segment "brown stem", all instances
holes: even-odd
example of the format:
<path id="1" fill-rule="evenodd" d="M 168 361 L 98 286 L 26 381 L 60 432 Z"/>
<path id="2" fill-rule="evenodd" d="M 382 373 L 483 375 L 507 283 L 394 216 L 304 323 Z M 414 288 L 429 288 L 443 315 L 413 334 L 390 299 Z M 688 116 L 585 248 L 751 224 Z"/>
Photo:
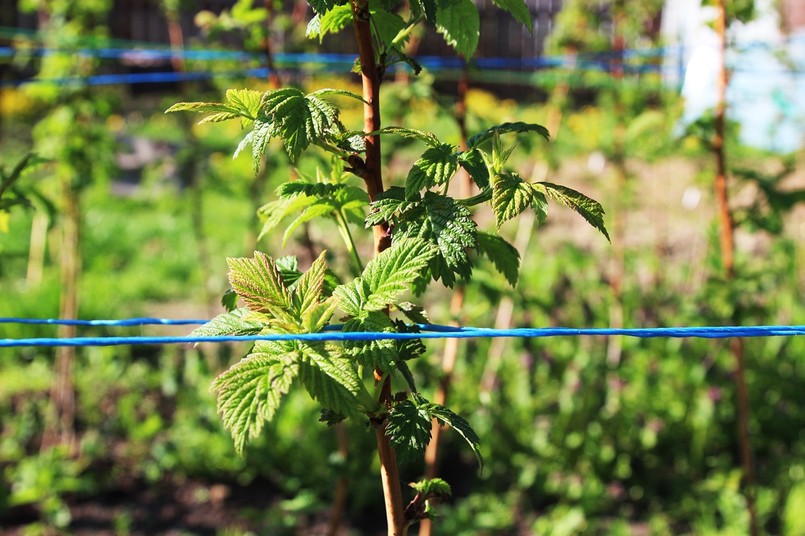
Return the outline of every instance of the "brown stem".
<path id="1" fill-rule="evenodd" d="M 371 132 L 380 129 L 380 78 L 374 51 L 370 25 L 370 14 L 367 0 L 352 0 L 353 23 L 361 66 L 362 94 L 364 101 L 364 132 Z M 388 536 L 404 536 L 407 531 L 398 466 L 395 453 L 386 432 L 387 420 L 384 418 L 374 423 L 381 468 L 381 477 L 384 493 Z M 368 196 L 373 201 L 383 190 L 380 135 L 365 136 L 366 144 L 365 162 L 361 170 L 361 176 L 366 184 Z M 375 256 L 390 246 L 389 228 L 386 223 L 374 227 Z M 382 382 L 380 402 L 390 407 L 392 399 L 390 378 L 383 375 L 381 371 L 375 370 L 375 382 Z"/>
<path id="2" fill-rule="evenodd" d="M 370 132 L 380 130 L 380 86 L 381 82 L 375 57 L 370 26 L 368 2 L 364 0 L 353 0 L 351 4 L 353 13 L 353 24 L 356 38 L 361 66 L 362 94 L 364 101 L 364 132 Z M 365 162 L 362 171 L 362 177 L 365 182 L 370 200 L 374 200 L 384 190 L 382 178 L 382 163 L 380 135 L 365 136 L 366 144 Z M 374 227 L 375 247 L 375 254 L 380 252 L 390 246 L 389 228 L 387 224 L 382 224 Z"/>
<path id="3" fill-rule="evenodd" d="M 171 63 L 175 72 L 180 73 L 185 71 L 184 58 L 180 54 L 184 46 L 183 29 L 182 31 L 178 13 L 166 13 L 168 30 L 168 35 L 171 49 L 174 54 L 171 57 Z"/>
<path id="4" fill-rule="evenodd" d="M 404 536 L 408 533 L 402 497 L 402 491 L 396 454 L 390 442 L 390 438 L 386 433 L 388 422 L 385 416 L 373 421 L 375 430 L 381 469 L 381 478 L 384 494 L 384 501 L 387 520 L 387 536 Z M 380 397 L 381 402 L 390 407 L 392 399 L 390 378 L 384 377 L 381 371 L 376 370 L 374 374 L 376 382 L 383 382 Z"/>
<path id="5" fill-rule="evenodd" d="M 718 13 L 715 28 L 719 38 L 720 66 L 714 122 L 715 131 L 712 146 L 716 164 L 715 191 L 719 213 L 721 254 L 726 280 L 731 283 L 735 277 L 734 246 L 734 224 L 729 205 L 726 164 L 725 135 L 726 97 L 728 81 L 728 73 L 726 63 L 726 0 L 719 0 L 717 4 Z M 752 446 L 749 431 L 750 406 L 746 381 L 746 370 L 742 339 L 732 339 L 730 347 L 736 364 L 735 376 L 737 395 L 737 404 L 738 436 L 741 462 L 744 475 L 744 489 L 750 521 L 750 529 L 752 536 L 758 536 L 759 530 L 755 501 L 755 475 L 752 457 Z M 731 321 L 739 320 L 736 310 Z"/>
<path id="6" fill-rule="evenodd" d="M 720 48 L 721 64 L 717 89 L 718 93 L 715 110 L 714 125 L 715 132 L 712 144 L 712 148 L 716 163 L 715 191 L 718 208 L 720 227 L 720 241 L 722 260 L 726 276 L 730 280 L 734 278 L 734 239 L 733 232 L 734 224 L 728 201 L 728 195 L 725 146 L 724 140 L 726 97 L 728 75 L 725 61 L 726 55 L 726 42 L 725 11 L 724 0 L 719 0 L 719 14 L 716 27 L 720 40 Z"/>

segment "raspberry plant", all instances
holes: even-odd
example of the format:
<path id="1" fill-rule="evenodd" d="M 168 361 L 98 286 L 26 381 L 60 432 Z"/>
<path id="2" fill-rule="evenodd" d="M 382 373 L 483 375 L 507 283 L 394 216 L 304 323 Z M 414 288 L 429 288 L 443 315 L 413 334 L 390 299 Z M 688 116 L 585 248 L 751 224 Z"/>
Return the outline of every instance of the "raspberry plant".
<path id="1" fill-rule="evenodd" d="M 397 126 L 380 127 L 379 86 L 391 64 L 403 62 L 420 71 L 415 59 L 405 55 L 402 48 L 416 24 L 429 23 L 460 53 L 469 60 L 478 44 L 479 13 L 471 0 L 412 0 L 407 10 L 399 10 L 395 1 L 311 0 L 314 15 L 306 34 L 314 39 L 353 26 L 359 54 L 356 64 L 362 79 L 362 96 L 341 90 L 321 89 L 307 94 L 293 87 L 267 91 L 229 90 L 223 103 L 188 102 L 176 104 L 168 110 L 207 113 L 202 122 L 238 120 L 247 132 L 235 154 L 250 145 L 256 171 L 273 138 L 280 140 L 292 163 L 311 150 L 329 155 L 331 164 L 318 170 L 315 178 L 287 182 L 277 188 L 277 198 L 262 208 L 265 235 L 293 215 L 285 233 L 286 238 L 300 225 L 315 218 L 330 218 L 339 230 L 359 277 L 342 283 L 326 266 L 324 253 L 303 273 L 293 257 L 273 258 L 257 251 L 252 258 L 229 259 L 230 310 L 195 331 L 197 335 L 315 333 L 327 328 L 335 318 L 346 332 L 415 332 L 429 320 L 423 308 L 406 301 L 408 292 L 421 295 L 432 280 L 448 286 L 471 278 L 474 259 L 485 254 L 513 286 L 519 273 L 519 253 L 496 231 L 480 231 L 472 214 L 480 205 L 490 205 L 498 227 L 532 207 L 544 221 L 549 198 L 574 210 L 607 237 L 601 204 L 574 190 L 554 183 L 527 181 L 508 165 L 514 136 L 535 135 L 548 139 L 548 131 L 540 125 L 517 122 L 500 124 L 471 137 L 464 151 L 429 132 Z M 330 425 L 349 418 L 371 423 L 377 439 L 389 535 L 404 535 L 410 525 L 429 515 L 431 503 L 449 495 L 449 486 L 439 478 L 413 484 L 416 495 L 405 508 L 397 461 L 421 456 L 431 436 L 431 420 L 450 426 L 464 438 L 482 464 L 479 441 L 469 422 L 444 406 L 429 402 L 418 390 L 407 361 L 421 357 L 426 349 L 420 340 L 367 340 L 336 343 L 308 341 L 256 342 L 246 356 L 214 380 L 219 412 L 239 451 L 259 433 L 294 384 L 301 384 L 322 407 L 322 421 Z M 425 147 L 400 187 L 383 184 L 381 140 L 385 135 L 417 139 Z M 352 98 L 364 103 L 364 129 L 352 131 L 340 121 L 339 98 Z M 350 228 L 356 224 L 374 231 L 374 256 L 367 264 L 361 259 Z M 480 193 L 459 199 L 448 195 L 450 183 L 460 167 L 467 171 Z M 497 4 L 531 29 L 529 10 L 522 0 L 498 0 Z M 238 297 L 245 307 L 234 308 Z"/>

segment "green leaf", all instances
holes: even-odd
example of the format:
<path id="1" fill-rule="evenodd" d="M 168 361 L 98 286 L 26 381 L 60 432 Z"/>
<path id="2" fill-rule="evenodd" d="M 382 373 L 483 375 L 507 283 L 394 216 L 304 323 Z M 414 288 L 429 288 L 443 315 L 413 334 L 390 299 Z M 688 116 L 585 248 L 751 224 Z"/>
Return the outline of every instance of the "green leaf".
<path id="1" fill-rule="evenodd" d="M 255 121 L 254 156 L 255 160 L 261 156 L 268 138 L 279 137 L 283 140 L 284 147 L 292 162 L 296 161 L 301 153 L 312 143 L 317 143 L 329 134 L 344 131 L 339 119 L 339 111 L 335 106 L 319 98 L 316 93 L 305 95 L 299 90 L 294 88 L 284 88 L 266 92 L 263 97 L 259 121 Z M 257 133 L 258 124 L 261 128 L 260 134 Z M 264 124 L 268 125 L 267 130 Z"/>
<path id="2" fill-rule="evenodd" d="M 544 195 L 536 190 L 532 184 L 523 180 L 518 174 L 505 172 L 494 176 L 492 180 L 492 206 L 498 227 L 524 211 L 530 206 L 544 202 Z"/>
<path id="3" fill-rule="evenodd" d="M 292 303 L 290 294 L 281 280 L 280 273 L 273 260 L 268 256 L 260 252 L 255 252 L 254 258 L 228 258 L 227 263 L 229 267 L 229 280 L 232 288 L 244 301 L 250 310 L 271 315 L 284 320 L 288 318 Z"/>
<path id="4" fill-rule="evenodd" d="M 234 156 L 235 157 L 243 150 L 248 143 L 252 144 L 253 169 L 256 175 L 260 168 L 262 155 L 265 153 L 265 149 L 271 138 L 277 135 L 273 124 L 268 122 L 257 119 L 254 123 L 253 130 L 247 135 L 243 139 L 236 150 Z"/>
<path id="5" fill-rule="evenodd" d="M 234 311 L 237 307 L 237 303 L 238 297 L 236 293 L 230 288 L 224 294 L 221 299 L 221 305 L 229 312 Z"/>
<path id="6" fill-rule="evenodd" d="M 425 354 L 427 349 L 421 339 L 399 339 L 394 341 L 396 348 L 396 352 L 400 360 L 411 360 L 419 357 Z M 399 333 L 420 333 L 421 331 L 418 325 L 410 325 L 399 319 L 393 320 L 394 330 Z"/>
<path id="7" fill-rule="evenodd" d="M 293 304 L 297 312 L 297 316 L 301 317 L 304 313 L 320 302 L 322 294 L 326 268 L 325 257 L 326 252 L 322 252 L 317 259 L 313 262 L 308 270 L 296 281 L 295 286 L 292 292 L 292 298 Z"/>
<path id="8" fill-rule="evenodd" d="M 345 341 L 344 346 L 345 354 L 359 364 L 374 369 L 379 369 L 385 372 L 391 371 L 393 365 L 398 359 L 397 346 L 394 340 L 372 340 L 370 341 Z M 343 325 L 342 332 L 370 332 L 374 333 L 385 332 L 394 332 L 395 328 L 390 318 L 383 312 L 376 311 L 367 313 L 364 317 L 348 319 Z"/>
<path id="9" fill-rule="evenodd" d="M 429 266 L 430 272 L 434 279 L 441 279 L 446 286 L 452 286 L 456 280 L 455 274 L 463 278 L 469 278 L 472 268 L 466 249 L 475 247 L 477 243 L 476 233 L 477 227 L 468 209 L 451 198 L 428 191 L 422 199 L 400 200 L 402 193 L 400 189 L 391 188 L 377 201 L 372 203 L 367 221 L 370 225 L 376 221 L 388 221 L 394 226 L 396 238 L 417 238 L 426 240 L 438 248 L 437 254 L 432 258 Z M 423 278 L 417 280 L 420 289 Z"/>
<path id="10" fill-rule="evenodd" d="M 320 422 L 325 424 L 329 427 L 335 426 L 337 424 L 344 421 L 346 418 L 346 416 L 331 410 L 327 409 L 322 409 L 319 421 Z"/>
<path id="11" fill-rule="evenodd" d="M 194 102 L 183 102 L 175 104 L 167 109 L 165 113 L 170 113 L 180 111 L 189 111 L 199 113 L 212 113 L 201 120 L 199 124 L 211 122 L 220 122 L 232 119 L 241 118 L 248 122 L 256 120 L 262 95 L 259 91 L 245 89 L 241 90 L 229 89 L 226 94 L 226 103 Z"/>
<path id="12" fill-rule="evenodd" d="M 458 162 L 467 172 L 475 184 L 482 190 L 489 188 L 489 171 L 485 161 L 480 150 L 476 149 L 472 149 L 458 154 Z"/>
<path id="13" fill-rule="evenodd" d="M 406 23 L 399 15 L 381 8 L 370 8 L 370 14 L 371 20 L 377 33 L 377 36 L 386 47 L 392 46 L 394 39 L 400 31 L 406 28 Z"/>
<path id="14" fill-rule="evenodd" d="M 173 105 L 168 108 L 164 113 L 171 113 L 181 111 L 189 111 L 199 113 L 212 112 L 216 113 L 225 112 L 237 113 L 237 110 L 226 104 L 221 103 L 201 102 L 181 102 Z"/>
<path id="15" fill-rule="evenodd" d="M 407 177 L 405 186 L 407 199 L 417 195 L 423 189 L 427 189 L 448 182 L 458 169 L 458 157 L 454 151 L 455 147 L 449 144 L 442 144 L 427 149 L 414 164 Z"/>
<path id="16" fill-rule="evenodd" d="M 480 28 L 480 19 L 478 10 L 472 0 L 458 0 L 441 7 L 436 14 L 436 29 L 444 38 L 446 43 L 451 46 L 468 60 L 472 57 L 478 45 Z"/>
<path id="17" fill-rule="evenodd" d="M 370 204 L 370 211 L 366 218 L 366 224 L 367 228 L 385 222 L 390 221 L 396 216 L 418 206 L 417 202 L 406 201 L 404 188 L 396 187 L 391 187 L 378 196 L 375 201 Z"/>
<path id="18" fill-rule="evenodd" d="M 328 88 L 323 88 L 309 94 L 308 97 L 331 96 L 345 96 L 358 101 L 365 104 L 367 103 L 362 97 L 356 93 L 347 90 Z"/>
<path id="19" fill-rule="evenodd" d="M 602 206 L 596 201 L 575 190 L 564 186 L 546 182 L 536 182 L 533 186 L 540 190 L 561 204 L 572 209 L 582 216 L 588 223 L 598 230 L 610 241 L 610 238 L 604 224 L 603 217 L 605 213 Z"/>
<path id="20" fill-rule="evenodd" d="M 329 197 L 339 190 L 348 187 L 344 184 L 315 183 L 298 180 L 284 183 L 277 187 L 276 192 L 279 197 L 289 197 L 301 194 L 320 198 Z"/>
<path id="21" fill-rule="evenodd" d="M 419 324 L 427 324 L 431 322 L 424 308 L 409 302 L 403 302 L 396 305 L 397 309 L 403 313 L 410 321 Z"/>
<path id="22" fill-rule="evenodd" d="M 317 303 L 305 310 L 301 316 L 301 327 L 303 333 L 313 333 L 321 331 L 329 322 L 337 308 L 337 300 L 330 299 L 323 302 Z"/>
<path id="23" fill-rule="evenodd" d="M 522 0 L 493 0 L 494 3 L 500 8 L 512 14 L 513 17 L 528 28 L 529 32 L 533 32 L 533 23 L 530 11 L 527 4 Z"/>
<path id="24" fill-rule="evenodd" d="M 35 153 L 28 153 L 18 162 L 10 172 L 6 173 L 5 168 L 0 167 L 0 197 L 14 185 L 23 175 L 24 171 L 42 163 L 48 162 L 48 160 L 40 157 Z"/>
<path id="25" fill-rule="evenodd" d="M 434 248 L 424 240 L 414 239 L 400 239 L 367 264 L 362 275 L 372 292 L 364 306 L 364 310 L 380 310 L 393 303 L 400 294 L 410 290 L 410 286 L 421 274 L 435 253 Z"/>
<path id="26" fill-rule="evenodd" d="M 301 91 L 293 89 L 282 89 L 277 91 L 285 93 L 286 97 L 282 99 L 274 99 L 266 102 L 265 114 L 271 119 L 272 129 L 272 137 L 280 137 L 291 162 L 295 162 L 303 150 L 309 146 L 311 140 L 310 135 L 314 129 L 314 122 L 311 112 Z"/>
<path id="27" fill-rule="evenodd" d="M 263 226 L 257 240 L 259 240 L 276 228 L 285 218 L 292 214 L 297 214 L 316 202 L 317 198 L 310 196 L 300 196 L 291 197 L 278 199 L 270 202 L 258 209 L 258 216 L 263 222 Z"/>
<path id="28" fill-rule="evenodd" d="M 221 122 L 233 119 L 240 117 L 240 114 L 233 112 L 217 112 L 219 113 L 214 113 L 203 118 L 197 123 L 199 124 Z"/>
<path id="29" fill-rule="evenodd" d="M 282 396 L 288 392 L 292 383 L 298 372 L 297 357 L 288 343 L 282 344 L 266 341 L 258 341 L 250 354 L 221 374 L 212 382 L 212 390 L 217 393 L 217 406 L 225 427 L 229 430 L 233 438 L 237 452 L 241 454 L 247 441 L 258 437 L 265 422 L 272 418 L 280 404 Z"/>
<path id="30" fill-rule="evenodd" d="M 478 251 L 487 257 L 512 286 L 515 286 L 518 280 L 520 264 L 520 256 L 515 247 L 498 235 L 478 231 Z"/>
<path id="31" fill-rule="evenodd" d="M 441 425 L 448 425 L 461 435 L 470 446 L 475 455 L 481 469 L 483 468 L 483 458 L 480 449 L 480 440 L 468 421 L 453 412 L 447 408 L 438 404 L 428 403 L 428 411 L 431 417 L 435 418 Z"/>
<path id="32" fill-rule="evenodd" d="M 449 484 L 441 478 L 434 478 L 420 481 L 415 483 L 411 483 L 410 486 L 419 494 L 423 496 L 426 500 L 430 499 L 443 500 L 452 496 L 452 490 Z"/>
<path id="33" fill-rule="evenodd" d="M 388 415 L 388 421 L 385 432 L 394 448 L 400 463 L 405 464 L 416 460 L 424 451 L 431 438 L 431 431 L 432 425 L 431 418 L 426 405 L 418 405 L 412 400 L 405 400 L 394 405 Z"/>
<path id="34" fill-rule="evenodd" d="M 435 252 L 434 248 L 424 240 L 414 239 L 401 239 L 396 241 L 388 248 L 367 264 L 361 276 L 350 282 L 335 289 L 333 295 L 339 299 L 339 307 L 352 317 L 364 316 L 368 312 L 381 310 L 394 303 L 397 297 L 410 289 L 413 282 L 420 276 Z"/>
<path id="35" fill-rule="evenodd" d="M 283 236 L 282 246 L 285 247 L 289 238 L 296 228 L 305 223 L 321 217 L 331 215 L 337 207 L 329 200 L 325 199 L 318 199 L 310 205 L 296 218 L 287 226 Z"/>
<path id="36" fill-rule="evenodd" d="M 424 14 L 427 21 L 435 25 L 437 22 L 437 4 L 436 0 L 412 0 L 410 3 L 410 8 L 414 17 L 417 17 Z"/>
<path id="37" fill-rule="evenodd" d="M 547 129 L 541 125 L 522 122 L 508 122 L 491 128 L 472 137 L 468 140 L 467 144 L 470 149 L 476 148 L 493 138 L 497 134 L 516 133 L 533 132 L 538 134 L 547 140 L 551 139 Z"/>
<path id="38" fill-rule="evenodd" d="M 308 23 L 305 36 L 311 39 L 318 37 L 321 44 L 325 35 L 330 34 L 336 34 L 352 22 L 352 11 L 348 3 L 334 8 L 322 15 L 318 14 Z"/>
<path id="39" fill-rule="evenodd" d="M 403 234 L 424 238 L 435 243 L 439 253 L 434 259 L 430 266 L 434 279 L 441 279 L 445 285 L 452 286 L 455 281 L 453 274 L 465 279 L 470 278 L 472 267 L 466 249 L 477 246 L 477 226 L 472 219 L 470 211 L 465 207 L 456 203 L 454 199 L 427 191 L 422 203 L 424 212 L 420 220 L 403 227 Z"/>
<path id="40" fill-rule="evenodd" d="M 350 316 L 357 317 L 364 315 L 363 307 L 371 293 L 371 290 L 368 284 L 361 276 L 351 281 L 337 287 L 333 290 L 333 295 L 338 301 L 338 305 L 340 309 Z"/>
<path id="41" fill-rule="evenodd" d="M 332 355 L 325 347 L 324 343 L 300 344 L 300 350 L 304 359 L 300 362 L 299 373 L 300 379 L 311 396 L 326 408 L 350 417 L 357 417 L 360 410 L 373 410 L 375 403 L 367 391 L 358 373 L 354 363 L 346 359 Z"/>
<path id="42" fill-rule="evenodd" d="M 226 97 L 227 103 L 239 111 L 241 116 L 254 120 L 258 115 L 262 98 L 262 92 L 256 90 L 244 89 L 229 89 L 226 93 Z"/>
<path id="43" fill-rule="evenodd" d="M 376 135 L 395 134 L 407 138 L 417 139 L 432 147 L 436 147 L 442 144 L 437 137 L 432 133 L 416 129 L 394 126 L 389 126 L 369 133 L 366 135 Z"/>
<path id="44" fill-rule="evenodd" d="M 405 360 L 400 359 L 395 362 L 395 367 L 396 365 L 398 371 L 406 382 L 410 391 L 413 393 L 418 393 L 416 386 L 414 376 Z"/>
<path id="45" fill-rule="evenodd" d="M 205 324 L 192 331 L 190 337 L 204 337 L 228 335 L 253 335 L 259 333 L 265 326 L 259 322 L 249 318 L 250 311 L 246 308 L 240 308 L 217 316 Z"/>
<path id="46" fill-rule="evenodd" d="M 346 3 L 342 0 L 308 0 L 308 3 L 316 14 L 323 14 L 337 6 Z"/>

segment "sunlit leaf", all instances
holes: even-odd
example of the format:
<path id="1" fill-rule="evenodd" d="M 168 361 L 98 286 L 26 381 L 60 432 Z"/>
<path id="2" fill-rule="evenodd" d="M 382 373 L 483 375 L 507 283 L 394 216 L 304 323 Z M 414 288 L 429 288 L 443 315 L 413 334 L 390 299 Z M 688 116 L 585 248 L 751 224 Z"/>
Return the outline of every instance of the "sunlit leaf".
<path id="1" fill-rule="evenodd" d="M 436 14 L 436 29 L 444 38 L 446 43 L 451 46 L 466 59 L 471 59 L 478 45 L 480 29 L 480 20 L 478 9 L 471 0 L 457 0 L 439 8 Z"/>
<path id="2" fill-rule="evenodd" d="M 609 240 L 610 238 L 604 224 L 603 218 L 605 213 L 602 206 L 596 201 L 573 189 L 560 185 L 547 182 L 536 182 L 534 186 L 561 204 L 572 209 L 582 216 L 588 223 L 598 230 Z"/>

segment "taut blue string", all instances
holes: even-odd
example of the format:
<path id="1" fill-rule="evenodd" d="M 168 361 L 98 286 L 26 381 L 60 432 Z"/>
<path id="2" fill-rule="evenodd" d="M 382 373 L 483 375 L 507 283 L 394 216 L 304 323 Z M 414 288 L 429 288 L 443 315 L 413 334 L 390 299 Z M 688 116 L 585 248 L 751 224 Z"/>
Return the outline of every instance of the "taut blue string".
<path id="1" fill-rule="evenodd" d="M 271 334 L 240 336 L 178 337 L 80 337 L 64 339 L 54 338 L 0 339 L 0 347 L 108 346 L 158 344 L 181 344 L 270 341 L 356 341 L 467 338 L 492 338 L 503 337 L 538 338 L 564 336 L 624 336 L 642 338 L 695 338 L 718 339 L 739 337 L 805 336 L 805 326 L 720 326 L 698 327 L 634 328 L 570 328 L 564 327 L 496 329 L 469 327 L 455 327 L 429 324 L 420 326 L 423 332 L 419 333 L 329 331 L 316 333 L 292 334 Z M 143 325 L 139 324 L 119 324 L 126 321 L 106 321 L 108 325 Z M 13 319 L 1 319 L 7 323 Z M 132 319 L 137 320 L 155 320 L 151 319 Z"/>
<path id="2" fill-rule="evenodd" d="M 54 325 L 91 326 L 113 326 L 124 327 L 148 325 L 198 325 L 205 324 L 209 320 L 199 319 L 169 319 L 145 317 L 141 318 L 118 319 L 112 320 L 90 320 L 56 319 L 18 318 L 0 318 L 0 324 Z"/>

